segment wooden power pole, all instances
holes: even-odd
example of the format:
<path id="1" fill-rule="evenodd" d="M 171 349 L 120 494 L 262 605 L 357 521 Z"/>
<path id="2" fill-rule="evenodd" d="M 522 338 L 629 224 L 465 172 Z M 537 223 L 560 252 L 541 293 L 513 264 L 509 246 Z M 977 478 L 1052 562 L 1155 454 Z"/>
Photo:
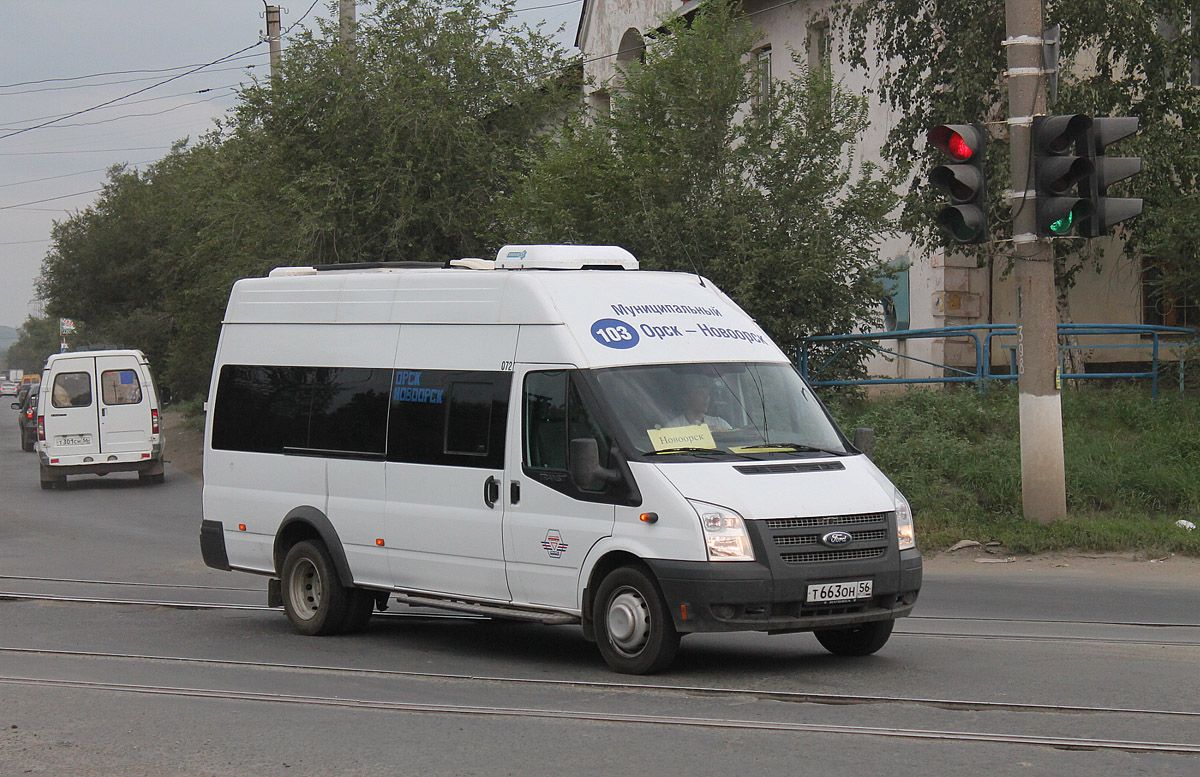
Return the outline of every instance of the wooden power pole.
<path id="1" fill-rule="evenodd" d="M 345 46 L 352 52 L 355 46 L 356 0 L 339 0 L 339 39 L 341 44 Z"/>
<path id="2" fill-rule="evenodd" d="M 1032 166 L 1032 117 L 1046 112 L 1046 81 L 1043 56 L 1043 10 L 1041 0 L 1006 0 L 1007 57 L 1009 92 L 1009 117 L 1013 202 L 1013 240 L 1016 257 L 1017 349 L 1023 510 L 1027 518 L 1046 523 L 1066 517 L 1065 474 L 1061 402 L 1058 380 L 1058 338 L 1053 250 L 1048 239 L 1037 238 L 1036 190 Z"/>
<path id="3" fill-rule="evenodd" d="M 270 70 L 272 79 L 281 77 L 280 67 L 281 53 L 281 38 L 280 7 L 267 5 L 265 12 L 267 30 L 266 37 L 269 44 L 270 56 Z"/>

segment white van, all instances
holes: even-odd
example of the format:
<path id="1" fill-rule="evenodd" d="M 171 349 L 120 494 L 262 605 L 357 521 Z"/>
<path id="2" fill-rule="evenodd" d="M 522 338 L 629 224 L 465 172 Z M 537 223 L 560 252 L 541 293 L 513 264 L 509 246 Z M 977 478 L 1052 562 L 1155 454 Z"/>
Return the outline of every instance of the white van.
<path id="1" fill-rule="evenodd" d="M 650 673 L 671 663 L 683 634 L 700 631 L 814 632 L 827 650 L 862 656 L 882 648 L 896 618 L 910 614 L 922 583 L 909 504 L 869 459 L 852 448 L 784 354 L 738 306 L 700 275 L 639 271 L 634 257 L 619 247 L 507 245 L 495 259 L 417 265 L 290 267 L 234 284 L 214 365 L 205 433 L 202 552 L 208 566 L 270 575 L 269 598 L 306 635 L 355 631 L 389 601 L 554 624 L 578 623 L 615 671 Z"/>
<path id="2" fill-rule="evenodd" d="M 39 386 L 37 429 L 41 487 L 47 490 L 64 483 L 68 475 L 136 471 L 143 482 L 160 483 L 164 481 L 163 455 L 164 447 L 160 429 L 159 402 L 147 359 L 142 352 L 135 350 L 97 350 L 54 354 L 47 359 Z"/>

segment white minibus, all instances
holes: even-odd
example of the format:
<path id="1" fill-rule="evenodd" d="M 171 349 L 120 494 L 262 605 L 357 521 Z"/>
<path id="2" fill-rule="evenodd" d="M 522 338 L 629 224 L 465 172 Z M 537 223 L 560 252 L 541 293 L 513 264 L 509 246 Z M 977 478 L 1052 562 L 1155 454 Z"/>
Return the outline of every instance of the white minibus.
<path id="1" fill-rule="evenodd" d="M 700 275 L 641 271 L 627 250 L 602 246 L 505 246 L 495 260 L 463 259 L 440 265 L 399 263 L 277 268 L 266 277 L 239 280 L 230 295 L 213 371 L 205 429 L 202 553 L 208 566 L 269 575 L 269 597 L 305 635 L 354 632 L 390 602 L 552 624 L 578 624 L 615 671 L 648 674 L 671 664 L 683 635 L 694 632 L 814 632 L 824 648 L 841 655 L 870 655 L 886 643 L 895 619 L 911 613 L 923 579 L 909 504 L 892 483 L 847 441 L 788 358 L 734 302 Z"/>
<path id="2" fill-rule="evenodd" d="M 87 474 L 105 475 L 114 472 L 137 472 L 142 482 L 164 483 L 164 441 L 160 431 L 160 409 L 158 396 L 147 359 L 140 350 L 93 350 L 54 354 L 48 357 L 38 384 L 37 437 L 41 487 L 48 490 L 64 484 L 68 475 Z"/>

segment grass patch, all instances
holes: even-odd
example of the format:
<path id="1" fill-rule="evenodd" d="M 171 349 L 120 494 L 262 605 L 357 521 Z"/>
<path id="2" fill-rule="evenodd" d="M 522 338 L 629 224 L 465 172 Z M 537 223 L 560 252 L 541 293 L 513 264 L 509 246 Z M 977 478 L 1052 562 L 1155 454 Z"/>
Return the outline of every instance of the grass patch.
<path id="1" fill-rule="evenodd" d="M 907 496 L 913 506 L 921 548 L 928 550 L 944 549 L 960 540 L 997 541 L 1014 553 L 1078 550 L 1095 551 L 1134 551 L 1156 556 L 1170 552 L 1200 557 L 1200 530 L 1188 532 L 1174 524 L 1182 517 L 1200 525 L 1200 402 L 1196 397 L 1165 391 L 1153 402 L 1145 388 L 1129 386 L 1062 392 L 1068 518 L 1043 527 L 1022 515 L 1018 399 L 1016 387 L 992 387 L 985 395 L 972 390 L 913 390 L 898 396 L 867 400 L 837 397 L 830 400 L 830 410 L 846 432 L 865 425 L 875 429 L 875 462 Z"/>
<path id="2" fill-rule="evenodd" d="M 203 431 L 205 420 L 204 405 L 205 397 L 197 397 L 172 404 L 171 409 L 181 414 L 183 427 L 194 431 Z"/>

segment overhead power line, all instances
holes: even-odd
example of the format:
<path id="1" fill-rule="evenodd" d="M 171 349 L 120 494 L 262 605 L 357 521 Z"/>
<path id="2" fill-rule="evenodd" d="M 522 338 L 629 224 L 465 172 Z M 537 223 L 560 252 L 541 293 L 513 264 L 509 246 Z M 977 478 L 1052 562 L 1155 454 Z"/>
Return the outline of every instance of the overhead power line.
<path id="1" fill-rule="evenodd" d="M 0 89 L 6 89 L 50 83 L 63 83 L 119 75 L 157 74 L 197 67 L 204 67 L 203 62 L 158 69 L 143 69 L 112 71 L 67 77 L 51 78 L 0 85 Z M 63 89 L 86 88 L 94 86 L 128 83 L 144 80 L 155 80 L 152 78 L 145 78 L 87 84 L 65 87 L 51 87 L 43 90 L 35 89 L 7 93 L 15 95 Z M 261 53 L 230 58 L 225 61 L 235 61 L 260 57 L 266 55 Z"/>
<path id="2" fill-rule="evenodd" d="M 95 153 L 111 153 L 133 151 L 156 151 L 170 148 L 170 146 L 154 146 L 152 147 L 140 147 L 105 149 L 56 150 L 51 151 L 7 152 L 0 152 L 0 156 L 29 156 L 52 155 L 65 155 Z"/>
<path id="3" fill-rule="evenodd" d="M 20 208 L 27 206 L 79 196 L 96 193 L 102 191 L 102 187 L 91 190 L 41 199 L 12 205 L 0 206 L 0 210 L 8 210 Z"/>
<path id="4" fill-rule="evenodd" d="M 43 122 L 32 126 L 0 135 L 0 141 L 5 139 L 50 125 L 66 119 L 108 106 L 196 72 L 202 69 L 228 60 L 262 44 L 263 40 L 257 42 L 226 56 L 163 80 L 159 82 L 114 99 L 106 101 L 97 105 L 67 114 L 61 117 Z"/>
<path id="5" fill-rule="evenodd" d="M 229 89 L 236 89 L 239 84 L 231 84 L 222 86 L 205 88 L 169 95 L 147 98 L 124 103 L 119 107 L 131 107 L 135 105 L 140 105 L 145 103 L 204 94 L 212 92 Z M 59 118 L 63 114 L 54 114 L 22 120 L 26 122 L 35 122 L 53 118 Z M 91 123 L 78 123 L 65 125 L 55 125 L 59 127 L 85 126 Z M 18 129 L 15 127 L 0 127 L 0 132 Z M 126 114 L 130 116 L 140 114 Z M 114 118 L 125 118 L 123 116 Z M 107 119 L 108 122 L 114 119 Z"/>

